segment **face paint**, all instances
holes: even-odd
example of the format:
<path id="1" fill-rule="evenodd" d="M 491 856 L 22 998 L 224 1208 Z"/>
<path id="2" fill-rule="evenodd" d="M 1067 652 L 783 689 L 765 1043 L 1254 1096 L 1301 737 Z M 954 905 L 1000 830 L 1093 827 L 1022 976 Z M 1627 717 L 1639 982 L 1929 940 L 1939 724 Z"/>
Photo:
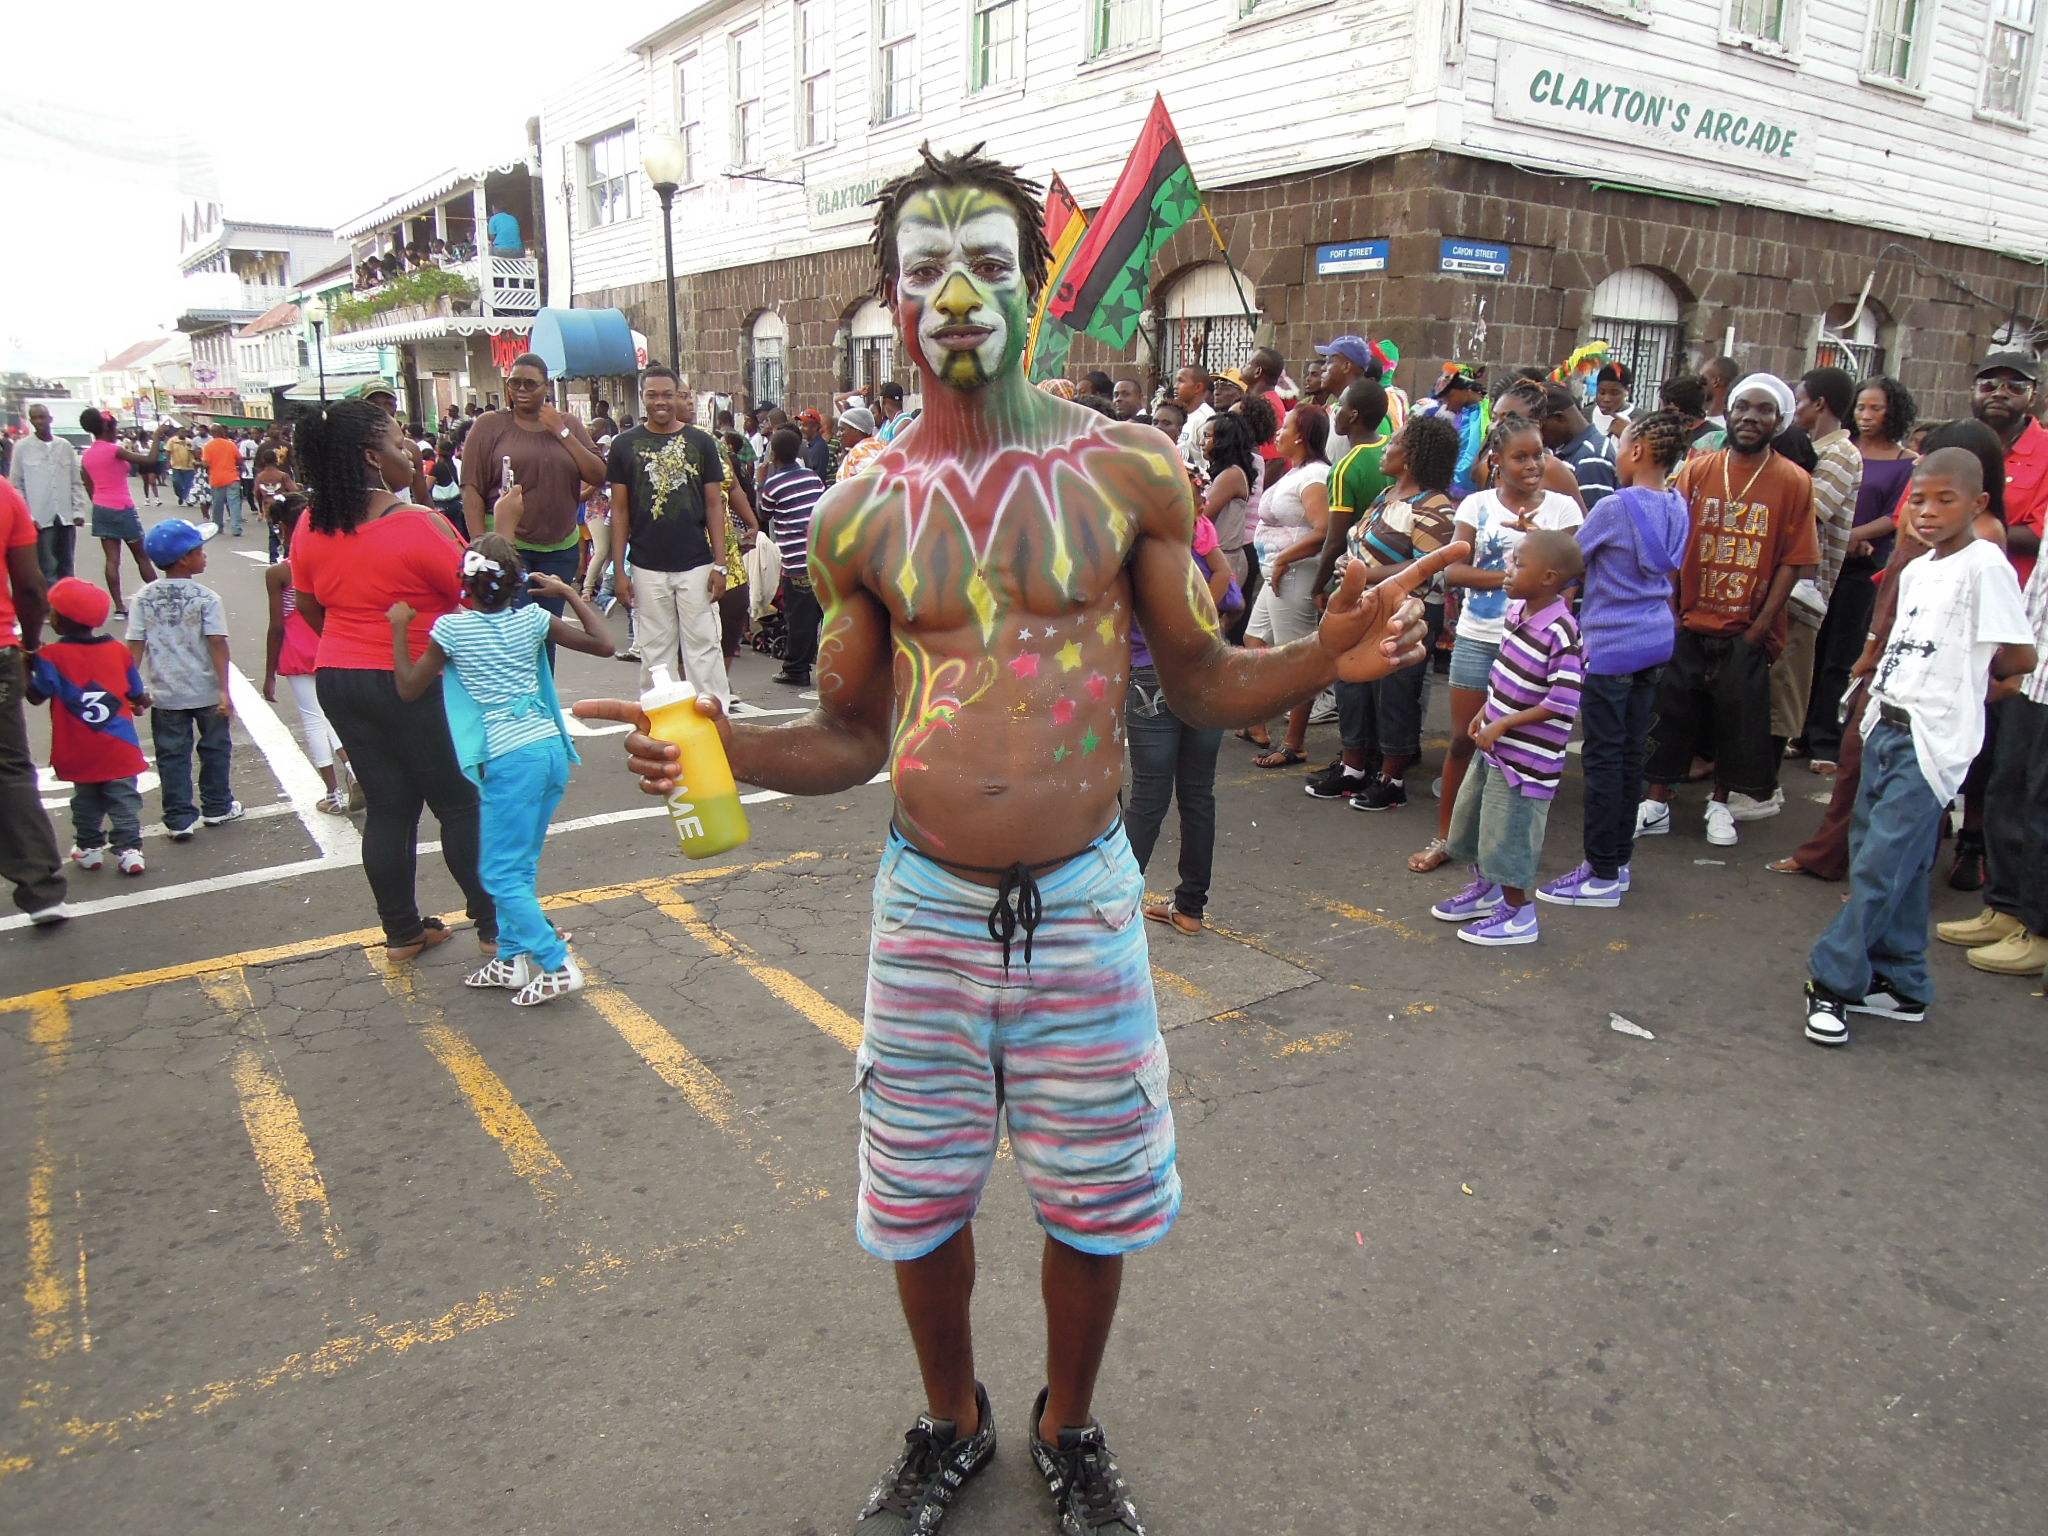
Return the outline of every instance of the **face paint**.
<path id="1" fill-rule="evenodd" d="M 1020 265 L 1018 215 L 1007 201 L 982 189 L 939 189 L 916 196 L 903 208 L 895 230 L 898 263 L 897 302 L 900 329 L 921 367 L 941 384 L 957 390 L 979 390 L 1018 365 L 1027 332 L 1027 285 Z"/>

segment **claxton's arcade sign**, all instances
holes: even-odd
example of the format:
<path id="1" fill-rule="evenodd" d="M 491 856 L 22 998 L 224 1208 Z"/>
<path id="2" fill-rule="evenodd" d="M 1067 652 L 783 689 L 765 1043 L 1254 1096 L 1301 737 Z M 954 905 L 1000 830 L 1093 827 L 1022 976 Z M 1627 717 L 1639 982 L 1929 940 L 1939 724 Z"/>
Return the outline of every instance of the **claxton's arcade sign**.
<path id="1" fill-rule="evenodd" d="M 1772 102 L 1701 90 L 1627 69 L 1608 69 L 1511 43 L 1502 48 L 1496 79 L 1494 113 L 1497 118 L 1595 137 L 1617 147 L 1637 146 L 1714 162 L 1724 167 L 1802 179 L 1813 174 L 1814 132 L 1811 119 L 1778 109 Z"/>

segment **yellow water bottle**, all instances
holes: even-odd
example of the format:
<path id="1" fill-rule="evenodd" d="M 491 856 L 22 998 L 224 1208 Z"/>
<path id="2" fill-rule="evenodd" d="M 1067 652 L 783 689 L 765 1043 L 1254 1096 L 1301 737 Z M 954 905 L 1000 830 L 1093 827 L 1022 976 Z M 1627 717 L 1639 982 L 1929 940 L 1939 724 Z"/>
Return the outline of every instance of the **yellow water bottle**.
<path id="1" fill-rule="evenodd" d="M 650 668 L 650 687 L 639 701 L 649 720 L 649 735 L 679 747 L 675 786 L 665 800 L 684 855 L 699 860 L 738 847 L 750 837 L 749 826 L 716 725 L 696 709 L 697 691 L 687 681 L 677 682 L 667 667 Z"/>

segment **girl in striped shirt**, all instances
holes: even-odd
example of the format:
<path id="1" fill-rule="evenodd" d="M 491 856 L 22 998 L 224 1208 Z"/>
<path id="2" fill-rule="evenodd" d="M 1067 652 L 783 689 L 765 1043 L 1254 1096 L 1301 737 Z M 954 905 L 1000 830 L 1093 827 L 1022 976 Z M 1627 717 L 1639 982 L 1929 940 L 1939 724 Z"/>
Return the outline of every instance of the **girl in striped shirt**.
<path id="1" fill-rule="evenodd" d="M 1578 712 L 1583 667 L 1579 626 L 1562 594 L 1583 575 L 1583 559 L 1575 538 L 1565 531 L 1540 530 L 1529 533 L 1507 559 L 1505 588 L 1510 600 L 1498 655 L 1490 671 L 1485 702 L 1468 729 L 1480 756 L 1461 784 L 1451 817 L 1445 857 L 1471 865 L 1473 880 L 1463 891 L 1431 908 L 1434 917 L 1461 924 L 1459 939 L 1485 947 L 1536 943 L 1539 923 L 1530 888 L 1535 884 L 1550 804 L 1556 793 L 1572 724 Z"/>

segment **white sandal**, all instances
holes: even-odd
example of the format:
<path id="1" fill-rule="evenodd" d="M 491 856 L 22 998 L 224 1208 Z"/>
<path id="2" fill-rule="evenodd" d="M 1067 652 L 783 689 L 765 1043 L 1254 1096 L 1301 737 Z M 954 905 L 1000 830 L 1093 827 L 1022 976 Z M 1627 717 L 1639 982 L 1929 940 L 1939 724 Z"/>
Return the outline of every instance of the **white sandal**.
<path id="1" fill-rule="evenodd" d="M 572 958 L 566 958 L 562 967 L 556 970 L 537 973 L 512 999 L 514 1005 L 524 1007 L 536 1006 L 583 989 L 586 983 L 581 969 Z"/>
<path id="2" fill-rule="evenodd" d="M 465 978 L 465 986 L 479 989 L 500 988 L 518 991 L 533 981 L 534 974 L 530 956 L 522 954 L 511 959 L 495 958 Z"/>

